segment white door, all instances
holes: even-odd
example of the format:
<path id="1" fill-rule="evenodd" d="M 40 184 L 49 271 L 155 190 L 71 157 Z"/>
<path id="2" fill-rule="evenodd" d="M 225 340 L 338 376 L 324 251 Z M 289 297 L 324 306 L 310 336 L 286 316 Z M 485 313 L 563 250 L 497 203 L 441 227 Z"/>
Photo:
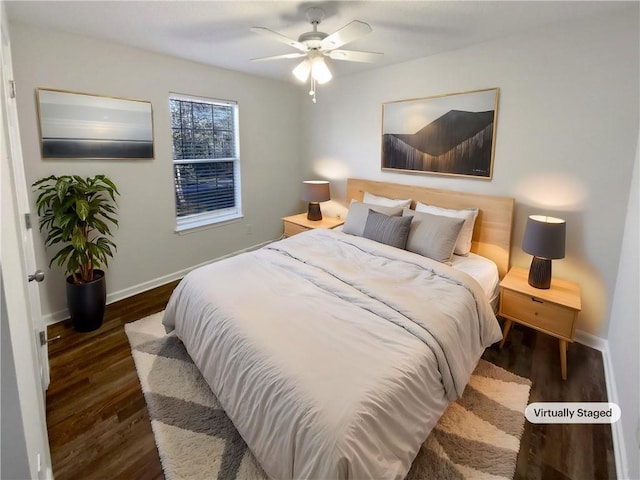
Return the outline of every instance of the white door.
<path id="1" fill-rule="evenodd" d="M 42 317 L 38 283 L 44 280 L 44 274 L 36 264 L 31 226 L 31 221 L 35 222 L 35 215 L 31 216 L 30 197 L 25 177 L 20 139 L 12 69 L 10 46 L 7 30 L 4 26 L 5 19 L 3 14 L 2 43 L 2 75 L 4 118 L 6 122 L 5 142 L 12 165 L 12 178 L 15 189 L 15 199 L 20 217 L 20 229 L 23 246 L 25 267 L 30 279 L 30 283 L 28 287 L 29 300 L 35 336 L 39 346 L 39 369 L 43 392 L 47 390 L 50 380 L 48 353 L 48 348 L 46 338 L 46 326 Z M 37 224 L 32 226 L 37 228 Z"/>
<path id="2" fill-rule="evenodd" d="M 0 263 L 6 300 L 6 311 L 15 369 L 17 393 L 19 400 L 26 447 L 26 454 L 31 478 L 38 479 L 52 478 L 46 419 L 44 390 L 48 384 L 48 359 L 42 357 L 39 338 L 39 333 L 43 327 L 37 286 L 28 281 L 28 276 L 35 273 L 35 257 L 31 233 L 25 222 L 25 215 L 29 213 L 29 199 L 22 160 L 13 83 L 9 39 L 5 11 L 3 2 L 0 6 L 0 35 L 2 39 L 0 53 L 1 84 L 0 93 L 2 126 L 0 188 L 2 216 Z"/>

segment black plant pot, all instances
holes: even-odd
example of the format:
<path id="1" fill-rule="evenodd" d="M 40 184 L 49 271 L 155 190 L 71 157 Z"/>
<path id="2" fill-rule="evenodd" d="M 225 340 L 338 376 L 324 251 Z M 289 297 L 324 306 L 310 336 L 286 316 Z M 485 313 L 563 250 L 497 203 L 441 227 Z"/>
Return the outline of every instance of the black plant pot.
<path id="1" fill-rule="evenodd" d="M 66 282 L 67 303 L 71 319 L 75 330 L 79 332 L 89 332 L 98 329 L 102 324 L 105 310 L 106 300 L 106 284 L 104 271 L 100 270 L 94 270 L 94 280 L 90 282 L 78 284 L 73 284 L 71 276 L 67 277 Z"/>

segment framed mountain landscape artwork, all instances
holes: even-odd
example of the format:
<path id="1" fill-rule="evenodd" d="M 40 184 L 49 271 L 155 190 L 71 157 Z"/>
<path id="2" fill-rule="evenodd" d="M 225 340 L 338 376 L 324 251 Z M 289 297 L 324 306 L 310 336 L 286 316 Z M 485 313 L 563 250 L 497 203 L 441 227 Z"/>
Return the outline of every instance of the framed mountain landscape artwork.
<path id="1" fill-rule="evenodd" d="M 382 117 L 382 169 L 399 172 L 465 176 L 484 179 L 492 179 L 499 88 L 492 88 L 425 98 L 413 99 L 384 103 Z"/>

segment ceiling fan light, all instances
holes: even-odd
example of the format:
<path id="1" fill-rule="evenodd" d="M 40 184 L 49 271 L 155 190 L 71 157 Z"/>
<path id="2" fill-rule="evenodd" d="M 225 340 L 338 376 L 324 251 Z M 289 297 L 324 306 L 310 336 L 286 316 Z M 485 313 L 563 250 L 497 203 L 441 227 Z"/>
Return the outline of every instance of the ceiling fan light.
<path id="1" fill-rule="evenodd" d="M 309 76 L 311 69 L 311 63 L 309 59 L 306 59 L 303 61 L 294 68 L 292 72 L 295 77 L 301 82 L 306 82 Z"/>
<path id="2" fill-rule="evenodd" d="M 314 79 L 320 84 L 326 83 L 332 79 L 332 75 L 322 56 L 317 56 L 312 59 L 311 64 L 311 73 Z"/>

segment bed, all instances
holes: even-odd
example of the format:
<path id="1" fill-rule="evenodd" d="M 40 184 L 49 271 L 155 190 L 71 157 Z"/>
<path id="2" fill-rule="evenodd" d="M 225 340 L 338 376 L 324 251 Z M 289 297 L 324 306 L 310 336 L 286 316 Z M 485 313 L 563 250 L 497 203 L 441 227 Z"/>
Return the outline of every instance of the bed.
<path id="1" fill-rule="evenodd" d="M 375 225 L 419 225 L 433 215 L 413 212 L 424 204 L 450 209 L 477 208 L 468 255 L 491 260 L 500 278 L 508 268 L 513 199 L 349 179 L 346 199 L 355 201 L 342 231 L 312 230 L 268 245 L 263 248 L 196 269 L 181 281 L 168 303 L 163 322 L 167 331 L 175 330 L 228 415 L 270 478 L 348 479 L 355 478 L 404 478 L 420 447 L 450 402 L 460 396 L 484 349 L 502 338 L 491 304 L 491 291 L 463 269 L 455 268 L 456 258 L 444 262 L 349 231 L 356 227 L 356 206 L 363 210 L 364 198 L 410 199 L 411 209 L 403 206 L 401 215 L 386 215 L 377 207 L 368 209 L 366 224 L 369 234 Z M 374 235 L 390 230 L 377 227 Z"/>

